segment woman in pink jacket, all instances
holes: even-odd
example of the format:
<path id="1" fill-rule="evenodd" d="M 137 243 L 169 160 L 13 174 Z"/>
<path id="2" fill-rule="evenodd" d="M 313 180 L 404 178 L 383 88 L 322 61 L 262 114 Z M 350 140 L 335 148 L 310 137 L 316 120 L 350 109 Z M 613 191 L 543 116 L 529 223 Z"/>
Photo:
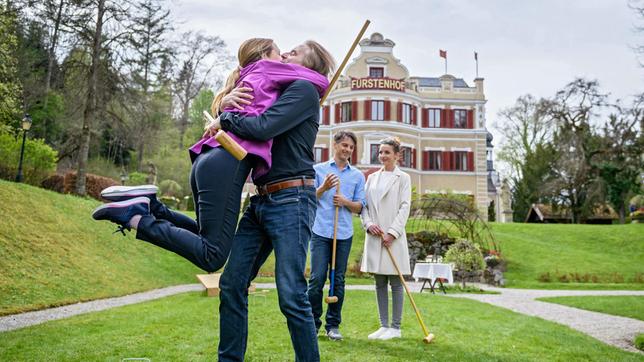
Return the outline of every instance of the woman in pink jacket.
<path id="1" fill-rule="evenodd" d="M 181 255 L 205 271 L 212 272 L 221 268 L 228 258 L 238 219 L 242 188 L 252 168 L 254 177 L 258 177 L 268 172 L 271 166 L 270 152 L 272 141 L 254 141 L 242 139 L 229 132 L 229 135 L 249 152 L 245 159 L 239 161 L 221 147 L 215 139 L 208 134 L 190 148 L 190 155 L 193 162 L 190 179 L 195 204 L 196 220 L 171 210 L 156 199 L 157 186 L 151 185 L 128 187 L 111 187 L 102 191 L 102 197 L 113 202 L 101 206 L 93 212 L 94 219 L 111 221 L 120 225 L 120 230 L 136 228 L 136 237 Z M 217 114 L 222 105 L 222 99 L 236 87 L 241 85 L 252 88 L 253 100 L 242 110 L 224 107 L 225 111 L 237 112 L 250 116 L 260 115 L 276 101 L 282 90 L 295 80 L 305 80 L 311 82 L 322 96 L 329 84 L 327 77 L 333 67 L 333 60 L 329 53 L 316 42 L 308 41 L 304 43 L 308 48 L 301 64 L 283 63 L 278 48 L 271 39 L 254 38 L 246 41 L 240 46 L 238 53 L 239 67 L 228 77 L 225 87 L 218 93 L 213 102 L 213 113 Z"/>

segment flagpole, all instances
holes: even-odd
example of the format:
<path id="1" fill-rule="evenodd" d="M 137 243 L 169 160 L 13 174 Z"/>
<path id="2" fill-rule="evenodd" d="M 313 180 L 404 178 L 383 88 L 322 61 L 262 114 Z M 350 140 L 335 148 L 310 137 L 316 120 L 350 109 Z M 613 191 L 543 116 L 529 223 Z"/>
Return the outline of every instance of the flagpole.
<path id="1" fill-rule="evenodd" d="M 447 57 L 443 58 L 445 59 L 445 74 L 449 74 L 447 72 Z"/>

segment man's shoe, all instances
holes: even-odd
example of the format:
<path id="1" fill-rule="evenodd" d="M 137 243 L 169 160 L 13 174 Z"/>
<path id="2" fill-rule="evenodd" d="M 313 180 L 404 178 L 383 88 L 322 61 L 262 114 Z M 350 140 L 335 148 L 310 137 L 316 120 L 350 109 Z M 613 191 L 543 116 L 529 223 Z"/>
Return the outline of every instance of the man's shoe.
<path id="1" fill-rule="evenodd" d="M 133 216 L 138 215 L 144 216 L 150 214 L 149 205 L 151 200 L 146 197 L 139 197 L 123 201 L 104 204 L 93 211 L 92 216 L 95 220 L 107 220 L 115 223 L 121 226 L 116 230 L 121 232 L 125 235 L 124 230 L 130 230 L 129 222 Z"/>
<path id="2" fill-rule="evenodd" d="M 105 189 L 101 191 L 101 197 L 106 200 L 111 201 L 122 201 L 142 196 L 150 198 L 155 197 L 158 191 L 158 187 L 154 185 L 141 185 L 137 186 L 112 186 Z"/>
<path id="3" fill-rule="evenodd" d="M 343 339 L 343 337 L 340 333 L 338 329 L 331 329 L 326 331 L 326 334 L 329 339 L 332 340 L 338 341 Z"/>
<path id="4" fill-rule="evenodd" d="M 372 340 L 377 339 L 379 339 L 377 338 L 388 330 L 388 328 L 386 327 L 381 327 L 376 331 L 368 335 L 368 339 Z"/>
<path id="5" fill-rule="evenodd" d="M 378 337 L 378 339 L 383 340 L 387 340 L 395 338 L 401 338 L 401 331 L 400 329 L 392 328 L 388 328 L 385 332 Z"/>

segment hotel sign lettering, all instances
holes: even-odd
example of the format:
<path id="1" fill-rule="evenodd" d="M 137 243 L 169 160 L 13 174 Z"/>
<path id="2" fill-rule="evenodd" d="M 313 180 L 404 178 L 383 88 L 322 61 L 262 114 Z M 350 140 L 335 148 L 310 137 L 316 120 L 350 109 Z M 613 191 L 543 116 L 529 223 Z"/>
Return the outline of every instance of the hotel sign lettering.
<path id="1" fill-rule="evenodd" d="M 351 78 L 351 89 L 354 90 L 373 89 L 392 90 L 404 92 L 405 90 L 405 81 L 396 79 L 386 78 Z"/>

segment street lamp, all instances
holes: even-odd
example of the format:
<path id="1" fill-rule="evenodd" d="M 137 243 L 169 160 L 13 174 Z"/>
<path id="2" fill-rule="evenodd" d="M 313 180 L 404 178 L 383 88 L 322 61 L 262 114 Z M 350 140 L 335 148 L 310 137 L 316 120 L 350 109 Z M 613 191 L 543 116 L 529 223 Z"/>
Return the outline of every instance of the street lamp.
<path id="1" fill-rule="evenodd" d="M 18 170 L 16 178 L 16 182 L 22 182 L 23 179 L 22 168 L 24 154 L 24 150 L 26 139 L 26 135 L 30 128 L 32 124 L 32 120 L 30 114 L 25 114 L 24 118 L 23 118 L 21 123 L 21 127 L 23 131 L 23 141 L 22 141 L 20 157 L 19 161 Z"/>

